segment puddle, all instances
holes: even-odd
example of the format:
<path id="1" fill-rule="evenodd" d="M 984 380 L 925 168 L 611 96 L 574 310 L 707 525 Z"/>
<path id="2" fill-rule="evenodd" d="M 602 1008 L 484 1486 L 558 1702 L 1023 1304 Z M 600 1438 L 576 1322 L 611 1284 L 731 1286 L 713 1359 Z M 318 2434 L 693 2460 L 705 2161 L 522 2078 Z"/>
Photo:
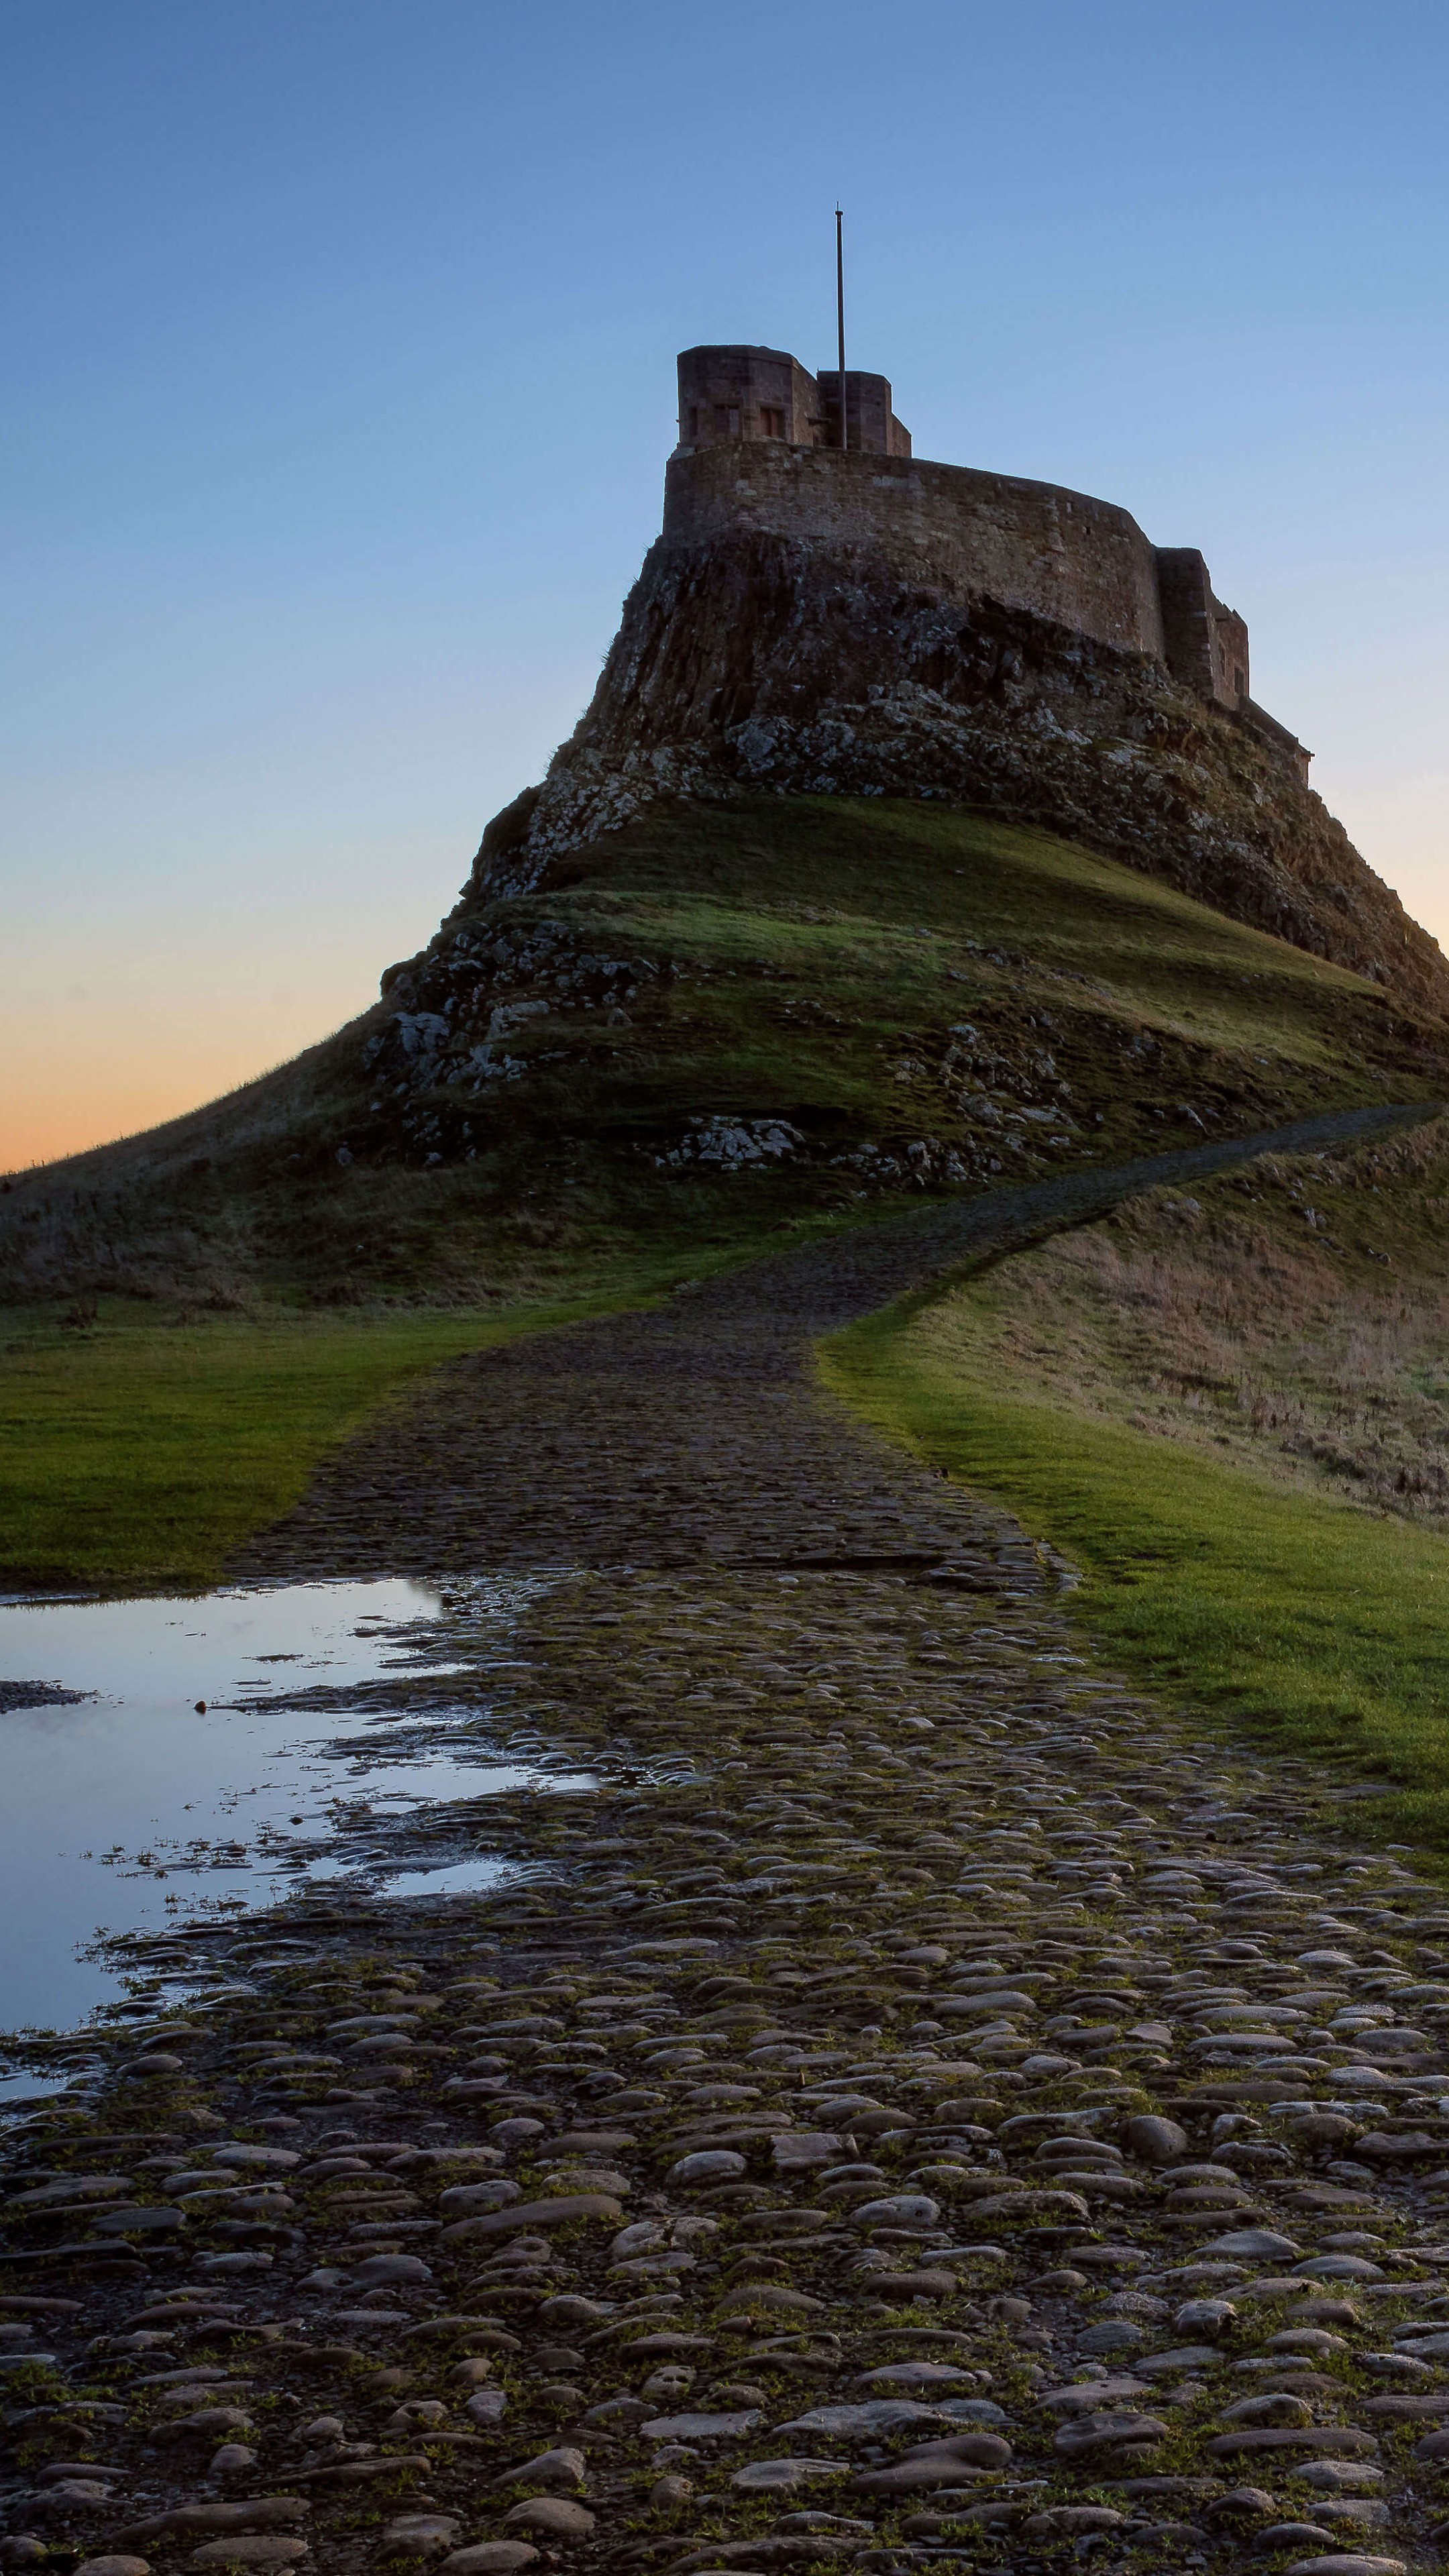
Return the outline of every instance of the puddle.
<path id="1" fill-rule="evenodd" d="M 378 1882 L 377 1893 L 385 1897 L 412 1898 L 476 1892 L 496 1882 L 498 1874 L 497 1864 L 482 1858 L 432 1870 L 416 1870 L 392 1874 Z"/>
<path id="2" fill-rule="evenodd" d="M 386 1894 L 452 1893 L 496 1882 L 504 1865 L 486 1858 L 399 1872 L 398 1831 L 429 1802 L 518 1788 L 589 1789 L 591 1775 L 549 1766 L 541 1746 L 512 1759 L 492 1752 L 475 1731 L 487 1708 L 487 1657 L 506 1643 L 510 1615 L 539 1589 L 535 1583 L 488 1586 L 476 1639 L 484 1660 L 463 1665 L 437 1589 L 411 1580 L 390 1579 L 219 1592 L 196 1599 L 0 1603 L 0 2029 L 67 2028 L 123 1991 L 122 1970 L 92 1952 L 101 1935 L 170 1928 L 205 1915 L 227 1920 L 313 1883 L 356 1874 Z M 28 1707 L 5 1706 L 6 1684 L 36 1681 L 95 1696 Z M 422 1712 L 390 1680 L 445 1684 L 462 1673 L 457 1708 L 434 1687 Z M 45 2078 L 0 2073 L 0 2101 L 49 2089 Z M 321 1695 L 317 1704 L 281 1705 L 298 1693 Z M 315 1847 L 340 1838 L 336 1857 Z"/>

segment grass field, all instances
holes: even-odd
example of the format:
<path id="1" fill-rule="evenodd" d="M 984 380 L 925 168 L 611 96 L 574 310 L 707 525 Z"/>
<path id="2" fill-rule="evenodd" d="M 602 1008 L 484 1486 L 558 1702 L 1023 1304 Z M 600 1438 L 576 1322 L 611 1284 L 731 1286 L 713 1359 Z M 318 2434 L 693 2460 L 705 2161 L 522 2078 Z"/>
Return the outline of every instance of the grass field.
<path id="1" fill-rule="evenodd" d="M 15 1588 L 77 1585 L 105 1590 L 194 1589 L 214 1584 L 238 1542 L 291 1507 L 322 1456 L 412 1379 L 466 1352 L 654 1300 L 764 1249 L 831 1231 L 831 1221 L 808 1212 L 764 1229 L 746 1204 L 732 1239 L 705 1245 L 615 1242 L 562 1271 L 569 1294 L 526 1297 L 502 1309 L 411 1308 L 319 1314 L 296 1308 L 210 1315 L 113 1298 L 98 1301 L 92 1321 L 77 1329 L 60 1320 L 54 1307 L 0 1308 L 0 1582 Z"/>
<path id="2" fill-rule="evenodd" d="M 994 1277 L 904 1305 L 838 1336 L 821 1357 L 827 1383 L 949 1475 L 1000 1499 L 1082 1571 L 1073 1609 L 1103 1648 L 1207 1722 L 1321 1763 L 1325 1785 L 1375 1778 L 1396 1786 L 1370 1810 L 1375 1831 L 1411 1839 L 1449 1863 L 1449 1544 L 1435 1533 L 1288 1487 L 1176 1441 L 1076 1410 L 1062 1390 L 1004 1365 L 996 1321 L 1008 1264 Z"/>
<path id="3" fill-rule="evenodd" d="M 0 1379 L 0 1570 L 11 1585 L 71 1585 L 105 1589 L 202 1588 L 217 1580 L 230 1547 L 295 1501 L 320 1455 L 414 1376 L 466 1351 L 594 1309 L 582 1301 L 572 1309 L 524 1309 L 505 1319 L 423 1312 L 374 1318 L 281 1318 L 267 1323 L 221 1318 L 165 1324 L 112 1313 L 84 1334 L 61 1334 L 43 1318 L 12 1334 Z"/>

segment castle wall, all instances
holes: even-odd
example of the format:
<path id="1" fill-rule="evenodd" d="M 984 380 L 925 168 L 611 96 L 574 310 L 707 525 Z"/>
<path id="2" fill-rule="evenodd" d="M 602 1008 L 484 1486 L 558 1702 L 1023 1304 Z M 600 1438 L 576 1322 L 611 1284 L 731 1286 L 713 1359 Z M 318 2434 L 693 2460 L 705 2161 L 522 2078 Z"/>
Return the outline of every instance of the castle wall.
<path id="1" fill-rule="evenodd" d="M 984 594 L 1121 648 L 1169 660 L 1159 599 L 1157 553 L 1126 510 L 1049 485 L 907 458 L 810 448 L 755 444 L 706 448 L 672 457 L 667 468 L 663 535 L 668 544 L 694 548 L 741 529 L 779 536 L 811 546 L 863 549 L 886 558 L 902 580 L 968 600 Z"/>

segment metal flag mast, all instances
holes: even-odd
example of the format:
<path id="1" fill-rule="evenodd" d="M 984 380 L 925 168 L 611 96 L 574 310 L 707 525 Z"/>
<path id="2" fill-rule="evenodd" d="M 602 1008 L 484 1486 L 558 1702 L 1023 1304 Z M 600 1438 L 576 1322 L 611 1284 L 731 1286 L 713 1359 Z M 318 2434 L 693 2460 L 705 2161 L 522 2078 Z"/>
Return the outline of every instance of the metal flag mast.
<path id="1" fill-rule="evenodd" d="M 842 450 L 848 448 L 848 429 L 846 407 L 844 300 L 843 283 L 843 213 L 838 203 L 835 212 L 836 246 L 838 381 L 840 429 L 839 442 Z"/>

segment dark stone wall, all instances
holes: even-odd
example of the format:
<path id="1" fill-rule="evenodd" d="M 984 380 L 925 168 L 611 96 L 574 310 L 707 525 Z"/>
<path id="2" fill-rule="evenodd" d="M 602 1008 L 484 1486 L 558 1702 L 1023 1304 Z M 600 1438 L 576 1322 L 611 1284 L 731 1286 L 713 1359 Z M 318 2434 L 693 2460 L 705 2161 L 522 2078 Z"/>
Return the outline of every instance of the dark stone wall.
<path id="1" fill-rule="evenodd" d="M 666 474 L 664 542 L 697 549 L 738 533 L 770 535 L 838 557 L 855 551 L 889 563 L 902 581 L 954 598 L 964 610 L 983 594 L 1115 647 L 1166 658 L 1155 550 L 1126 510 L 1044 484 L 924 461 L 848 452 L 755 446 L 741 451 L 715 448 L 670 459 Z"/>

